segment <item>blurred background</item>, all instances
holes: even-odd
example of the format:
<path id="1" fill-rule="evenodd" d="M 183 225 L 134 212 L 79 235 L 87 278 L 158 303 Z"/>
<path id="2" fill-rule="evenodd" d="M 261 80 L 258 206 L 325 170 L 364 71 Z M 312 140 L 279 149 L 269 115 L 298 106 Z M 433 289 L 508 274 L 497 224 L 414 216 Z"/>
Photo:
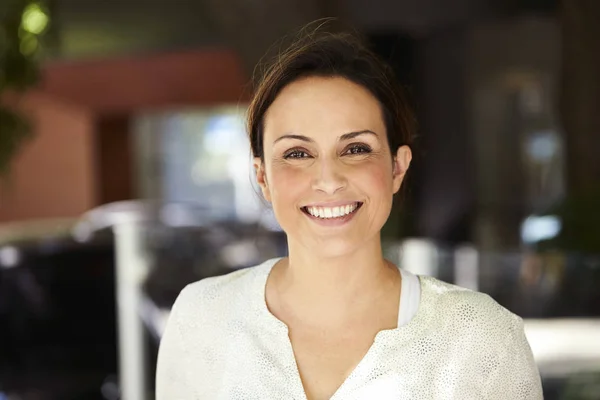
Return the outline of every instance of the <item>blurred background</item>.
<path id="1" fill-rule="evenodd" d="M 253 89 L 249 83 L 255 64 L 275 41 L 316 18 L 336 16 L 362 30 L 374 50 L 389 61 L 407 88 L 418 115 L 420 130 L 405 197 L 397 204 L 384 231 L 385 255 L 407 269 L 490 294 L 501 304 L 524 318 L 527 335 L 542 375 L 545 399 L 600 399 L 600 0 L 196 0 L 0 0 L 0 349 L 0 400 L 152 400 L 157 347 L 169 312 L 178 292 L 189 282 L 243 268 L 286 253 L 286 239 L 253 185 L 249 145 L 243 119 Z"/>

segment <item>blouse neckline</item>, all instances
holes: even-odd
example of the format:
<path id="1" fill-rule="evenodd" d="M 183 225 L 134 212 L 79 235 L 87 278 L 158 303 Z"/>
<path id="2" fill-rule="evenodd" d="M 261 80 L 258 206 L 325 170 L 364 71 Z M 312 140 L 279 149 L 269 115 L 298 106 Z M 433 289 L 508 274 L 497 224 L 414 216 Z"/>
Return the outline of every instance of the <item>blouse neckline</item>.
<path id="1" fill-rule="evenodd" d="M 375 336 L 373 342 L 363 357 L 337 389 L 330 400 L 341 400 L 347 391 L 352 390 L 352 386 L 366 378 L 377 363 L 378 347 L 385 346 L 391 349 L 419 336 L 419 330 L 425 327 L 430 316 L 426 305 L 430 302 L 431 295 L 423 289 L 421 278 L 417 277 L 419 282 L 421 295 L 417 311 L 413 318 L 407 323 L 392 329 L 381 330 Z M 273 267 L 282 258 L 275 258 L 267 261 L 257 269 L 257 273 L 252 293 L 252 297 L 256 299 L 259 312 L 274 330 L 277 340 L 282 340 L 288 355 L 284 360 L 291 374 L 290 378 L 294 385 L 293 389 L 301 399 L 306 399 L 306 397 L 290 339 L 288 326 L 271 313 L 266 302 L 266 285 L 268 277 Z M 402 292 L 399 307 L 399 316 L 402 305 Z M 261 323 L 261 329 L 266 328 Z"/>
<path id="2" fill-rule="evenodd" d="M 431 318 L 427 305 L 431 302 L 433 298 L 432 294 L 427 292 L 424 288 L 422 277 L 416 276 L 419 283 L 420 295 L 419 303 L 415 315 L 406 324 L 402 325 L 399 317 L 399 325 L 395 328 L 381 330 L 375 335 L 374 343 L 392 337 L 396 337 L 396 340 L 413 337 L 417 331 L 427 325 L 427 320 Z M 274 329 L 284 332 L 287 337 L 289 330 L 287 325 L 276 317 L 268 308 L 266 301 L 266 288 L 267 280 L 273 267 L 281 258 L 275 258 L 266 261 L 257 268 L 257 273 L 252 292 L 252 296 L 256 301 L 259 311 Z M 401 296 L 398 313 L 400 317 L 403 306 L 403 301 L 406 297 L 401 292 Z M 402 289 L 405 289 L 404 284 L 405 277 L 410 273 L 398 267 L 403 277 Z"/>

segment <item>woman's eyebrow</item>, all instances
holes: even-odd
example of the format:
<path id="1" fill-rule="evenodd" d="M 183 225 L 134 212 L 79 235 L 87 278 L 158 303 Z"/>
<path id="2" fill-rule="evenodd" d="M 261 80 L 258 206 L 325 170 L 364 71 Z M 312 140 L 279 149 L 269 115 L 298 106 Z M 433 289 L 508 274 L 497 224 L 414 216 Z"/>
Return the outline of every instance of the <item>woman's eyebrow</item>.
<path id="1" fill-rule="evenodd" d="M 363 130 L 359 131 L 351 132 L 341 135 L 340 140 L 349 140 L 357 137 L 364 134 L 368 134 L 378 136 L 376 133 L 370 130 Z"/>
<path id="2" fill-rule="evenodd" d="M 340 136 L 340 140 L 344 141 L 345 140 L 349 140 L 357 137 L 364 134 L 368 134 L 378 136 L 376 133 L 370 130 L 360 130 L 362 131 L 357 131 L 346 133 Z M 273 143 L 274 144 L 282 140 L 287 139 L 292 139 L 299 140 L 311 143 L 315 141 L 308 137 L 303 135 L 291 134 L 286 134 L 276 139 Z"/>
<path id="3" fill-rule="evenodd" d="M 274 144 L 284 139 L 294 139 L 303 141 L 308 142 L 314 142 L 312 139 L 306 136 L 293 134 L 286 134 L 276 139 L 273 143 Z"/>

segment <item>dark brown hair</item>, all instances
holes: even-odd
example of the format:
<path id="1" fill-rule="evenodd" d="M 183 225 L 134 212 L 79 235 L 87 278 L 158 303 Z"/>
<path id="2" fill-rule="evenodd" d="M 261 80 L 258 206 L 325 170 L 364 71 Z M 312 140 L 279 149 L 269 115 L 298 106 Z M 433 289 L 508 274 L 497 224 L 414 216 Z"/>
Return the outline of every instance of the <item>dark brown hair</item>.
<path id="1" fill-rule="evenodd" d="M 357 34 L 346 32 L 327 32 L 322 25 L 315 29 L 310 26 L 303 29 L 292 44 L 274 57 L 272 61 L 264 66 L 262 73 L 258 74 L 253 98 L 248 110 L 247 125 L 253 156 L 263 158 L 263 137 L 264 115 L 277 96 L 285 86 L 301 78 L 314 76 L 325 77 L 342 77 L 362 86 L 371 92 L 381 105 L 389 146 L 393 157 L 399 147 L 412 144 L 416 129 L 414 114 L 399 83 L 389 65 L 368 49 L 364 42 Z"/>

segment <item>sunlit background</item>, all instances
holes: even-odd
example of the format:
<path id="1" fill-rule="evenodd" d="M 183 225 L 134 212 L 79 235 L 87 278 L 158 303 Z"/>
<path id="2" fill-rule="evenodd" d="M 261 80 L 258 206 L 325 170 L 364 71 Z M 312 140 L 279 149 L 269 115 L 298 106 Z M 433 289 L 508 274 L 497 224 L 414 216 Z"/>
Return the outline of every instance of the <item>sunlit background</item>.
<path id="1" fill-rule="evenodd" d="M 2 0 L 0 7 L 0 349 L 0 400 L 150 400 L 154 398 L 154 371 L 159 341 L 176 295 L 187 283 L 251 266 L 286 253 L 286 239 L 255 185 L 244 117 L 253 90 L 249 82 L 256 64 L 275 41 L 312 19 L 335 16 L 364 32 L 372 48 L 392 65 L 414 103 L 421 126 L 405 195 L 397 204 L 383 232 L 386 256 L 406 269 L 489 294 L 501 304 L 524 318 L 527 335 L 542 376 L 546 400 L 600 400 L 600 23 L 600 1 L 590 0 L 205 0 L 192 1 Z"/>

